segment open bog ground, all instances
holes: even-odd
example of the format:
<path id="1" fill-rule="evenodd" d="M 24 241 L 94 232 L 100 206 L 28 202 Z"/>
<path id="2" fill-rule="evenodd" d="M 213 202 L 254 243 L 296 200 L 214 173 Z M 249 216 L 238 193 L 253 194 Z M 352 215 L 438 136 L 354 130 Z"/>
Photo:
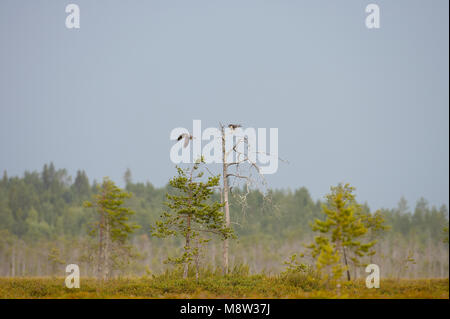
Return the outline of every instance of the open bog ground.
<path id="1" fill-rule="evenodd" d="M 300 298 L 328 298 L 377 299 L 417 298 L 449 299 L 449 279 L 381 280 L 379 289 L 367 289 L 363 280 L 343 283 L 339 293 L 333 285 L 326 286 L 321 284 L 291 280 L 284 278 L 258 275 L 241 277 L 237 276 L 204 278 L 197 281 L 193 279 L 177 279 L 160 277 L 126 278 L 109 280 L 103 283 L 95 279 L 89 278 L 81 278 L 80 289 L 69 289 L 65 287 L 64 278 L 0 278 L 0 298 L 16 298 L 20 299 L 37 298 L 142 298 Z"/>

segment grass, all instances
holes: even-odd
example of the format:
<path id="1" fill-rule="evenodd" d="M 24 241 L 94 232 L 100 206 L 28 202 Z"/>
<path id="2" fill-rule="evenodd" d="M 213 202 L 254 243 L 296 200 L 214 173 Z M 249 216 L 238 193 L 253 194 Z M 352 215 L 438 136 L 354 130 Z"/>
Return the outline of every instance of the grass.
<path id="1" fill-rule="evenodd" d="M 71 299 L 96 298 L 350 298 L 377 299 L 382 298 L 449 299 L 449 279 L 391 280 L 387 279 L 381 281 L 379 289 L 367 289 L 363 280 L 342 283 L 339 294 L 334 287 L 329 289 L 313 280 L 291 280 L 282 276 L 250 275 L 238 275 L 222 276 L 212 275 L 202 278 L 197 282 L 194 278 L 183 279 L 165 275 L 152 277 L 112 279 L 103 283 L 93 278 L 80 278 L 80 289 L 69 289 L 65 287 L 64 278 L 0 278 L 0 298 L 17 298 L 21 299 L 36 298 L 67 298 Z"/>

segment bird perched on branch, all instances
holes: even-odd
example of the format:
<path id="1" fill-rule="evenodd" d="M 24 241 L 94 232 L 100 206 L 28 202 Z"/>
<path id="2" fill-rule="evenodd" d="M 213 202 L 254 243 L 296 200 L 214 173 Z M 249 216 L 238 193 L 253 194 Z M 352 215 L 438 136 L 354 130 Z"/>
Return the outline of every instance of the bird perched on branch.
<path id="1" fill-rule="evenodd" d="M 229 124 L 228 127 L 232 130 L 237 129 L 235 128 L 243 127 L 241 125 L 237 124 Z"/>
<path id="2" fill-rule="evenodd" d="M 193 136 L 187 133 L 184 133 L 180 135 L 177 139 L 177 141 L 179 141 L 184 138 L 184 142 L 183 147 L 186 148 L 188 146 L 189 142 L 189 141 L 193 139 Z"/>

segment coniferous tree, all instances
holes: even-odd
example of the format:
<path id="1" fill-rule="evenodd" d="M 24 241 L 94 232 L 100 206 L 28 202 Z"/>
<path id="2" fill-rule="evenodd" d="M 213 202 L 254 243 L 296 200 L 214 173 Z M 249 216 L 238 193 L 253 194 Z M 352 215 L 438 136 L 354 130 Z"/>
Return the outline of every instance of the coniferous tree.
<path id="1" fill-rule="evenodd" d="M 75 180 L 73 184 L 72 183 L 72 188 L 74 192 L 78 199 L 80 199 L 84 198 L 90 194 L 90 189 L 89 180 L 85 172 L 86 171 L 82 171 L 78 170 L 76 174 Z"/>
<path id="2" fill-rule="evenodd" d="M 109 178 L 104 178 L 103 183 L 99 186 L 98 193 L 92 202 L 85 202 L 85 207 L 94 207 L 98 215 L 98 220 L 91 231 L 91 235 L 98 236 L 98 276 L 103 280 L 108 278 L 111 274 L 112 267 L 115 260 L 118 256 L 117 251 L 121 251 L 122 257 L 129 246 L 125 245 L 130 234 L 139 226 L 129 221 L 129 217 L 135 213 L 132 210 L 123 206 L 125 199 L 131 197 L 131 193 L 124 192 L 118 187 Z"/>
<path id="3" fill-rule="evenodd" d="M 448 244 L 449 242 L 449 226 L 445 226 L 443 230 L 444 236 L 443 242 Z"/>
<path id="4" fill-rule="evenodd" d="M 177 192 L 176 194 L 167 194 L 168 201 L 165 203 L 169 210 L 162 213 L 161 218 L 152 229 L 152 236 L 163 237 L 183 235 L 185 241 L 183 254 L 175 258 L 169 258 L 167 262 L 183 265 L 183 279 L 188 276 L 189 266 L 193 260 L 196 262 L 196 275 L 197 279 L 199 275 L 198 266 L 201 246 L 209 240 L 204 235 L 209 234 L 215 235 L 224 240 L 230 237 L 233 234 L 230 228 L 225 226 L 224 219 L 224 215 L 220 208 L 224 205 L 218 202 L 207 203 L 213 193 L 215 188 L 219 185 L 220 175 L 210 177 L 205 181 L 201 180 L 204 173 L 199 170 L 203 161 L 199 160 L 193 165 L 191 169 L 184 170 L 177 167 L 178 176 L 171 179 L 169 183 Z"/>
<path id="5" fill-rule="evenodd" d="M 313 243 L 308 246 L 312 251 L 313 257 L 317 258 L 317 265 L 319 269 L 325 265 L 332 265 L 334 277 L 338 278 L 343 269 L 347 274 L 347 279 L 351 280 L 349 268 L 349 263 L 351 260 L 358 265 L 358 259 L 369 253 L 369 249 L 375 244 L 375 240 L 367 243 L 362 243 L 359 239 L 368 232 L 368 218 L 363 215 L 361 211 L 361 206 L 357 203 L 353 194 L 354 188 L 347 184 L 344 185 L 340 184 L 335 187 L 331 187 L 331 193 L 326 196 L 326 204 L 322 205 L 323 212 L 326 216 L 325 220 L 316 219 L 312 225 L 312 229 L 323 234 L 316 237 Z M 349 256 L 352 251 L 353 256 Z"/>
<path id="6" fill-rule="evenodd" d="M 132 182 L 132 173 L 130 169 L 128 168 L 127 168 L 124 174 L 123 179 L 124 177 L 125 186 L 128 187 Z"/>

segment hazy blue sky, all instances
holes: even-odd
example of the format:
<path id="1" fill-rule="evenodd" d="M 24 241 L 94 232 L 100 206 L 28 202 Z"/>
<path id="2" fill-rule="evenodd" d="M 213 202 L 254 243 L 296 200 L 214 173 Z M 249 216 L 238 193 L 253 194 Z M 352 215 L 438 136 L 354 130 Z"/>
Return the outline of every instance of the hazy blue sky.
<path id="1" fill-rule="evenodd" d="M 331 185 L 345 180 L 357 187 L 358 200 L 367 201 L 372 208 L 395 206 L 402 194 L 413 205 L 422 195 L 435 205 L 449 203 L 449 35 L 448 0 L 418 1 L 324 1 L 251 0 L 243 1 L 182 0 L 176 1 L 43 1 L 0 0 L 0 170 L 6 169 L 10 175 L 22 175 L 25 170 L 40 170 L 45 163 L 53 161 L 57 168 L 67 168 L 71 174 L 84 168 L 90 177 L 109 176 L 119 182 L 126 168 L 130 168 L 136 181 L 149 181 L 158 186 L 164 185 L 175 172 L 169 157 L 171 129 L 180 126 L 191 128 L 193 119 L 201 119 L 204 126 L 215 126 L 220 121 L 232 121 L 255 127 L 279 127 L 279 153 L 291 163 L 281 163 L 277 174 L 267 177 L 270 185 L 277 188 L 307 187 L 315 200 L 327 193 Z M 370 30 L 365 27 L 365 6 L 371 2 L 379 4 L 381 11 L 381 30 Z M 71 30 L 65 28 L 65 6 L 71 2 L 79 5 L 81 10 L 81 29 Z"/>

